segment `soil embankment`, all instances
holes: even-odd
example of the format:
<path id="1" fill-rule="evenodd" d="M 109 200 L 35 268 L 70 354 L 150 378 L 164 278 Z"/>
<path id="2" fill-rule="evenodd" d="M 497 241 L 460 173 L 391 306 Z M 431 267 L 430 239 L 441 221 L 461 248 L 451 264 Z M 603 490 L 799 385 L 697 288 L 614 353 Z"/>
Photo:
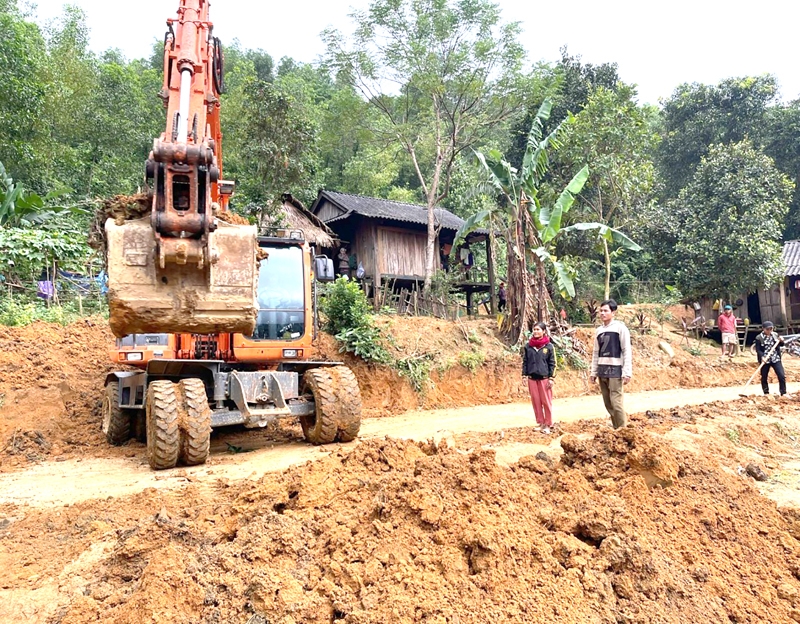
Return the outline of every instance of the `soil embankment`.
<path id="1" fill-rule="evenodd" d="M 544 436 L 527 427 L 445 433 L 426 441 L 371 438 L 323 452 L 313 448 L 306 463 L 266 474 L 239 455 L 240 476 L 210 467 L 161 472 L 152 478 L 177 482 L 178 487 L 147 487 L 131 495 L 83 497 L 79 502 L 39 507 L 9 500 L 0 506 L 0 621 L 82 624 L 92 622 L 298 623 L 303 622 L 598 622 L 800 622 L 800 518 L 797 496 L 800 401 L 753 397 L 681 408 L 650 409 L 633 416 L 631 427 L 614 433 L 603 421 L 563 417 L 552 435 Z M 64 328 L 40 324 L 20 329 L 0 329 L 0 365 L 7 372 L 0 381 L 0 465 L 4 471 L 34 472 L 38 465 L 70 465 L 106 457 L 111 461 L 145 455 L 139 442 L 120 448 L 107 447 L 99 431 L 99 398 L 111 336 L 103 323 L 91 320 Z M 434 406 L 490 402 L 491 377 L 518 380 L 516 356 L 490 358 L 473 372 L 448 366 L 419 400 L 405 380 L 392 372 L 354 364 L 372 415 L 387 415 L 409 403 Z M 753 366 L 716 363 L 714 357 L 659 362 L 646 335 L 637 347 L 637 380 L 668 383 L 671 368 L 689 386 L 746 380 Z M 477 343 L 456 326 L 442 326 L 439 356 L 443 362 Z M 421 329 L 434 336 L 433 319 L 422 319 L 406 343 L 399 328 L 395 340 L 413 355 Z M 285 443 L 299 439 L 299 427 L 289 425 L 266 432 L 244 432 Z M 561 372 L 558 392 L 580 394 L 579 376 Z M 492 349 L 486 321 L 479 321 L 470 329 Z M 90 470 L 83 478 L 100 482 L 104 475 Z M 337 356 L 329 341 L 322 355 Z M 70 488 L 70 471 L 65 469 L 63 487 Z"/>

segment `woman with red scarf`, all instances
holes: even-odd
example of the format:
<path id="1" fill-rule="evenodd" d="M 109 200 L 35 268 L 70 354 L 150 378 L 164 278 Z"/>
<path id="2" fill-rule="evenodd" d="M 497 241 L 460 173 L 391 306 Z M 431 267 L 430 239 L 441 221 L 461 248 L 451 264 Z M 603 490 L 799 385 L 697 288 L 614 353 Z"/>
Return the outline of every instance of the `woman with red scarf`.
<path id="1" fill-rule="evenodd" d="M 546 333 L 547 327 L 545 323 L 539 322 L 534 325 L 532 335 L 529 342 L 525 348 L 523 356 L 523 376 L 527 378 L 529 390 L 536 420 L 544 434 L 549 434 L 552 426 L 552 389 L 556 363 L 555 353 L 551 342 Z"/>

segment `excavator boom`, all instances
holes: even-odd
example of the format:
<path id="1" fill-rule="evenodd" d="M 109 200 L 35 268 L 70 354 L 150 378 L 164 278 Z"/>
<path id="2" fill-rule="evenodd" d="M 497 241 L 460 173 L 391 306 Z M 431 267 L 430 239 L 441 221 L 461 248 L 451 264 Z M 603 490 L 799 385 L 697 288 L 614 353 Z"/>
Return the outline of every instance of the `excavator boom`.
<path id="1" fill-rule="evenodd" d="M 233 185 L 222 178 L 222 137 L 219 120 L 220 98 L 223 88 L 223 62 L 220 41 L 212 35 L 213 24 L 208 19 L 208 0 L 180 0 L 177 18 L 168 20 L 164 48 L 164 82 L 160 94 L 167 109 L 167 129 L 154 143 L 144 170 L 152 209 L 148 218 L 119 223 L 109 218 L 105 226 L 108 243 L 109 306 L 111 330 L 119 337 L 135 333 L 186 333 L 207 334 L 225 332 L 253 333 L 256 319 L 255 293 L 257 280 L 257 229 L 253 226 L 232 224 L 225 214 Z"/>

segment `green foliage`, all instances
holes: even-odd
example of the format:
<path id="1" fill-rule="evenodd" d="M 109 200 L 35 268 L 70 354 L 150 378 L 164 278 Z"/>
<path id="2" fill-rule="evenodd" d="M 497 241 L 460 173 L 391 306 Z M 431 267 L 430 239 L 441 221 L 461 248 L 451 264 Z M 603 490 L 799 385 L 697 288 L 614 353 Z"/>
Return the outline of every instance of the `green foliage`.
<path id="1" fill-rule="evenodd" d="M 689 345 L 685 345 L 683 348 L 694 357 L 700 357 L 704 355 L 704 351 L 702 347 L 698 344 L 691 344 Z"/>
<path id="2" fill-rule="evenodd" d="M 81 268 L 93 253 L 85 239 L 74 231 L 19 228 L 0 228 L 0 274 L 14 276 L 23 281 L 31 280 L 39 274 L 43 268 L 52 267 L 55 260 L 62 268 Z"/>
<path id="3" fill-rule="evenodd" d="M 735 445 L 739 445 L 741 442 L 741 437 L 739 429 L 735 428 L 730 428 L 725 430 L 725 434 L 728 439 Z"/>
<path id="4" fill-rule="evenodd" d="M 776 169 L 771 159 L 755 149 L 749 141 L 734 144 L 712 146 L 707 157 L 702 160 L 689 184 L 669 206 L 661 220 L 668 237 L 662 236 L 659 260 L 677 267 L 676 280 L 681 292 L 690 296 L 725 296 L 729 293 L 750 292 L 773 283 L 783 275 L 780 239 L 792 191 L 792 183 Z"/>
<path id="5" fill-rule="evenodd" d="M 391 357 L 383 344 L 384 338 L 382 332 L 376 327 L 371 324 L 342 330 L 334 336 L 341 344 L 340 352 L 351 352 L 365 361 L 383 364 L 391 364 Z"/>
<path id="6" fill-rule="evenodd" d="M 326 287 L 321 300 L 321 309 L 326 317 L 325 329 L 340 342 L 342 351 L 352 352 L 366 361 L 387 364 L 391 363 L 391 357 L 384 345 L 385 338 L 379 328 L 375 327 L 368 300 L 356 281 L 341 277 Z"/>
<path id="7" fill-rule="evenodd" d="M 367 123 L 373 122 L 373 132 L 391 152 L 404 151 L 430 210 L 448 196 L 453 168 L 459 154 L 486 139 L 492 132 L 512 118 L 521 95 L 520 69 L 524 53 L 518 38 L 520 31 L 519 24 L 502 24 L 498 6 L 487 0 L 373 0 L 367 10 L 353 13 L 358 26 L 350 42 L 333 29 L 325 32 L 329 64 L 375 108 L 377 119 L 366 118 Z M 434 223 L 429 223 L 427 254 L 433 253 Z M 429 289 L 432 276 L 426 272 L 425 287 Z M 434 266 L 429 257 L 425 267 Z"/>
<path id="8" fill-rule="evenodd" d="M 475 350 L 463 351 L 458 354 L 457 359 L 459 364 L 474 374 L 479 367 L 485 362 L 485 356 L 483 352 Z"/>
<path id="9" fill-rule="evenodd" d="M 590 95 L 584 108 L 572 118 L 567 130 L 563 149 L 558 152 L 559 161 L 573 169 L 586 161 L 591 164 L 591 174 L 580 195 L 579 211 L 583 219 L 589 217 L 608 226 L 625 227 L 634 219 L 641 208 L 652 200 L 654 191 L 655 171 L 651 155 L 658 142 L 658 136 L 649 126 L 645 111 L 632 100 L 636 91 L 619 83 L 614 91 L 600 86 Z M 612 262 L 619 254 L 609 250 L 609 242 L 626 249 L 630 247 L 630 239 L 622 240 L 617 236 L 607 237 L 604 229 L 581 226 L 575 230 L 593 232 L 589 239 L 596 252 L 604 257 L 605 274 L 604 299 L 609 297 Z"/>
<path id="10" fill-rule="evenodd" d="M 364 327 L 372 324 L 371 308 L 364 292 L 356 281 L 344 277 L 340 277 L 324 289 L 323 296 L 321 300 L 321 309 L 326 318 L 325 330 L 329 333 L 335 335 L 345 330 Z"/>
<path id="11" fill-rule="evenodd" d="M 13 326 L 23 326 L 38 321 L 67 325 L 85 316 L 95 314 L 108 315 L 104 300 L 99 297 L 87 300 L 82 305 L 82 310 L 76 301 L 68 301 L 60 305 L 47 305 L 43 300 L 19 295 L 12 296 L 0 295 L 0 325 Z"/>
<path id="12" fill-rule="evenodd" d="M 549 97 L 553 102 L 550 122 L 545 124 L 544 132 L 548 133 L 562 120 L 573 114 L 577 114 L 583 109 L 592 93 L 600 86 L 615 91 L 621 83 L 616 63 L 605 63 L 598 65 L 582 63 L 580 55 L 570 55 L 566 47 L 561 49 L 561 60 L 553 67 L 539 65 L 534 71 L 531 84 L 527 91 L 530 95 L 526 100 L 525 116 L 516 122 L 511 133 L 512 145 L 506 154 L 510 162 L 520 162 L 525 151 L 528 133 L 539 107 L 545 98 Z"/>
<path id="13" fill-rule="evenodd" d="M 317 150 L 318 124 L 315 100 L 321 77 L 308 66 L 299 66 L 272 82 L 258 79 L 255 75 L 247 75 L 225 100 L 230 109 L 224 109 L 224 126 L 234 140 L 227 158 L 232 173 L 240 178 L 238 203 L 268 209 L 279 203 L 281 194 L 290 189 L 300 199 L 308 203 L 315 197 L 305 191 L 313 188 L 319 173 L 319 164 Z"/>
<path id="14" fill-rule="evenodd" d="M 483 341 L 481 337 L 477 334 L 476 329 L 472 329 L 468 334 L 467 339 L 470 344 L 482 345 Z"/>
<path id="15" fill-rule="evenodd" d="M 690 181 L 696 169 L 712 145 L 735 143 L 749 137 L 759 143 L 766 124 L 765 116 L 768 106 L 777 95 L 777 84 L 774 76 L 764 75 L 756 77 L 729 78 L 716 85 L 692 84 L 681 84 L 663 105 L 662 122 L 662 141 L 659 151 L 659 165 L 665 185 L 666 197 L 675 197 Z"/>
<path id="16" fill-rule="evenodd" d="M 556 348 L 557 367 L 562 367 L 566 366 L 575 370 L 586 370 L 589 366 L 587 359 L 580 353 L 576 349 L 575 341 L 569 336 L 562 336 L 552 335 L 551 339 Z"/>
<path id="17" fill-rule="evenodd" d="M 431 377 L 431 372 L 434 362 L 434 356 L 431 354 L 423 354 L 401 358 L 397 358 L 393 365 L 401 377 L 408 379 L 415 391 L 420 394 L 424 394 L 433 384 Z"/>

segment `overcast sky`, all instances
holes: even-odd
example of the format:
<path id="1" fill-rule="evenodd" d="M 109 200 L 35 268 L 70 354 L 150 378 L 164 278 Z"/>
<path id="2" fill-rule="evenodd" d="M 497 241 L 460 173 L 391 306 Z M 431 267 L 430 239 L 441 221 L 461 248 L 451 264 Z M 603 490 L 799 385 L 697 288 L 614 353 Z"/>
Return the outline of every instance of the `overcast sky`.
<path id="1" fill-rule="evenodd" d="M 505 21 L 520 21 L 529 62 L 559 60 L 562 45 L 589 63 L 617 62 L 622 80 L 638 85 L 639 102 L 658 103 L 659 98 L 668 98 L 676 86 L 684 82 L 717 83 L 724 78 L 769 73 L 777 76 L 784 101 L 800 97 L 800 38 L 797 33 L 800 22 L 800 0 L 766 0 L 744 3 L 716 0 L 676 0 L 656 2 L 645 0 L 575 0 L 567 3 L 526 0 L 499 0 Z M 214 33 L 225 43 L 237 38 L 244 48 L 262 48 L 277 60 L 285 55 L 306 63 L 316 60 L 324 51 L 318 34 L 329 25 L 348 33 L 352 30 L 351 8 L 366 8 L 368 0 L 269 1 L 265 0 L 216 0 L 211 3 L 210 16 L 215 26 Z M 131 3 L 114 0 L 71 0 L 86 11 L 92 48 L 99 52 L 116 46 L 130 59 L 149 55 L 154 40 L 163 38 L 166 19 L 175 15 L 179 0 L 137 0 Z M 61 14 L 65 0 L 38 0 L 34 11 L 40 24 Z"/>

